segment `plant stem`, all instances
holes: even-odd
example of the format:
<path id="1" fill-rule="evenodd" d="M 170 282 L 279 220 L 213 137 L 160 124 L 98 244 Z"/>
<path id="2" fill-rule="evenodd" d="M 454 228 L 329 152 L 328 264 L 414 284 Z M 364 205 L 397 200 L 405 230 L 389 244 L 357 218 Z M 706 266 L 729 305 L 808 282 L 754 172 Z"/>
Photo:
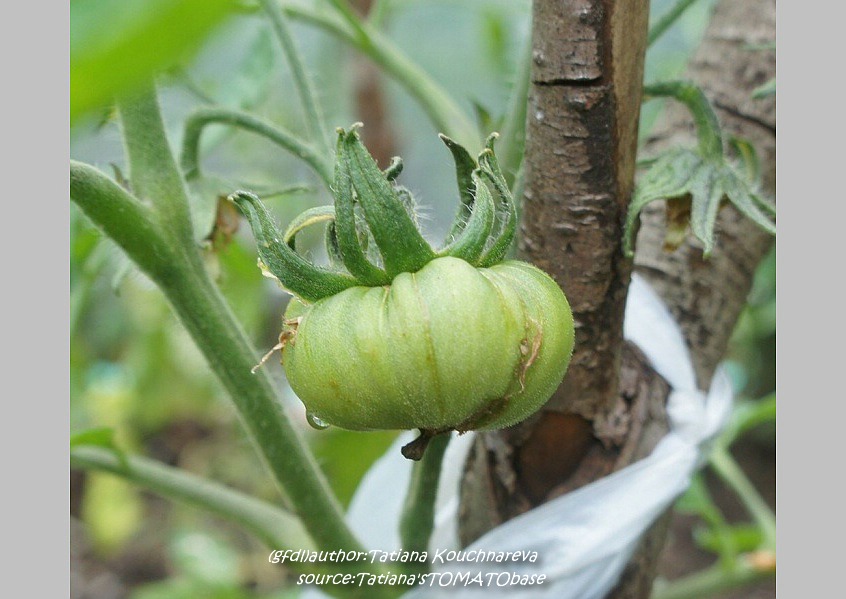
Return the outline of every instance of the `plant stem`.
<path id="1" fill-rule="evenodd" d="M 357 49 L 370 58 L 403 87 L 420 105 L 438 130 L 466 146 L 472 148 L 481 146 L 482 136 L 473 122 L 441 86 L 434 81 L 422 68 L 411 60 L 385 36 L 366 23 L 357 18 L 355 27 L 332 16 L 303 6 L 285 5 L 282 9 L 290 16 L 321 28 Z"/>
<path id="2" fill-rule="evenodd" d="M 514 187 L 516 177 L 522 163 L 525 140 L 526 119 L 528 102 L 528 93 L 530 81 L 532 45 L 530 35 L 519 58 L 516 77 L 509 99 L 502 128 L 502 134 L 500 143 L 499 162 L 502 170 L 510 186 Z"/>
<path id="3" fill-rule="evenodd" d="M 113 450 L 89 446 L 71 447 L 70 462 L 72 467 L 111 473 L 133 482 L 167 498 L 187 503 L 209 511 L 241 525 L 272 549 L 297 548 L 314 548 L 309 537 L 298 520 L 289 513 L 273 505 L 181 469 L 170 467 L 142 457 L 127 457 L 120 459 Z"/>
<path id="4" fill-rule="evenodd" d="M 768 549 L 775 550 L 776 544 L 776 522 L 775 515 L 728 451 L 724 446 L 716 446 L 710 458 L 710 464 L 714 470 L 737 494 L 761 530 L 763 537 L 763 546 Z"/>
<path id="5" fill-rule="evenodd" d="M 304 66 L 303 60 L 277 0 L 259 0 L 270 19 L 274 30 L 288 61 L 302 105 L 306 115 L 306 122 L 313 141 L 328 153 L 333 149 L 328 140 L 327 132 L 314 89 Z"/>
<path id="6" fill-rule="evenodd" d="M 265 120 L 245 112 L 224 108 L 207 108 L 197 109 L 186 119 L 180 165 L 187 178 L 195 178 L 200 174 L 199 157 L 201 135 L 207 125 L 218 124 L 234 126 L 260 135 L 282 147 L 307 163 L 321 179 L 328 188 L 331 184 L 333 175 L 333 166 L 323 153 L 286 130 L 278 127 Z"/>
<path id="7" fill-rule="evenodd" d="M 727 569 L 721 566 L 714 566 L 686 577 L 671 582 L 653 592 L 651 599 L 705 599 L 718 593 L 742 587 L 775 576 L 775 570 L 758 568 L 746 560 L 739 560 L 733 569 Z"/>
<path id="8" fill-rule="evenodd" d="M 346 525 L 339 505 L 300 436 L 282 412 L 268 376 L 263 370 L 251 375 L 251 368 L 259 359 L 217 288 L 208 276 L 199 253 L 193 248 L 175 247 L 150 220 L 146 208 L 100 172 L 87 165 L 71 163 L 71 197 L 89 217 L 122 247 L 127 253 L 161 288 L 178 316 L 231 396 L 247 431 L 290 505 L 319 547 L 329 549 L 361 550 L 361 546 Z"/>
<path id="9" fill-rule="evenodd" d="M 102 172 L 86 164 L 70 161 L 70 185 L 71 199 L 75 201 L 86 215 L 90 218 L 111 238 L 116 241 L 133 260 L 154 279 L 166 276 L 174 249 L 165 239 L 156 215 L 150 207 L 140 202 Z"/>
<path id="10" fill-rule="evenodd" d="M 721 129 L 716 115 L 707 98 L 700 88 L 691 83 L 682 81 L 657 82 L 643 87 L 644 97 L 670 97 L 684 104 L 692 115 L 696 128 L 699 150 L 703 157 L 713 160 L 721 161 L 723 156 L 723 143 Z"/>
<path id="11" fill-rule="evenodd" d="M 361 546 L 345 523 L 340 506 L 301 437 L 283 413 L 266 372 L 251 373 L 251 368 L 259 360 L 246 335 L 208 274 L 193 238 L 183 182 L 169 149 L 154 94 L 146 93 L 132 102 L 120 102 L 122 116 L 126 115 L 124 134 L 132 175 L 132 187 L 153 203 L 152 209 L 128 193 L 98 170 L 79 163 L 71 163 L 71 198 L 100 227 L 156 282 L 233 400 L 248 434 L 292 508 L 319 547 L 326 549 L 360 550 Z M 186 227 L 167 222 L 169 214 L 181 219 L 183 214 L 188 219 Z M 168 194 L 160 198 L 153 193 Z"/>
<path id="12" fill-rule="evenodd" d="M 421 460 L 414 465 L 400 523 L 400 533 L 403 549 L 409 551 L 427 551 L 429 541 L 434 525 L 435 502 L 438 489 L 438 483 L 443 459 L 451 434 L 440 434 L 431 439 Z M 418 564 L 424 568 L 427 564 Z"/>
<path id="13" fill-rule="evenodd" d="M 194 239 L 187 194 L 182 177 L 173 158 L 166 136 L 155 90 L 151 84 L 132 97 L 119 100 L 117 104 L 129 168 L 129 178 L 134 196 L 145 201 L 150 201 L 155 208 L 162 229 L 183 245 L 192 245 Z"/>
<path id="14" fill-rule="evenodd" d="M 647 47 L 651 46 L 659 38 L 675 23 L 690 6 L 694 4 L 697 0 L 678 0 L 674 6 L 664 14 L 650 27 L 647 38 Z"/>

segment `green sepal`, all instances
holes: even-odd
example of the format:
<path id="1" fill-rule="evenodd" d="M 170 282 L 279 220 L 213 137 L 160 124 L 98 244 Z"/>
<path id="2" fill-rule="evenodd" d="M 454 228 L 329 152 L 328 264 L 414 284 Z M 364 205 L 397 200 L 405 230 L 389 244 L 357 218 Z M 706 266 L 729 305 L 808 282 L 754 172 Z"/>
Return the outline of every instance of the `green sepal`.
<path id="1" fill-rule="evenodd" d="M 326 205 L 310 208 L 306 210 L 293 219 L 283 234 L 283 242 L 287 244 L 290 248 L 296 251 L 296 235 L 307 227 L 315 224 L 335 222 L 335 210 L 333 205 Z"/>
<path id="2" fill-rule="evenodd" d="M 341 254 L 337 236 L 336 225 L 334 220 L 328 224 L 325 231 L 325 246 L 331 267 L 344 268 L 343 259 Z"/>
<path id="3" fill-rule="evenodd" d="M 403 272 L 416 272 L 435 257 L 435 253 L 423 237 L 413 220 L 409 215 L 398 194 L 361 142 L 354 127 L 347 133 L 339 132 L 338 164 L 348 163 L 352 189 L 356 192 L 359 205 L 363 208 L 365 220 L 382 257 L 385 269 L 390 279 Z M 339 241 L 343 241 L 344 235 L 341 230 L 341 211 L 338 210 L 338 222 Z"/>
<path id="4" fill-rule="evenodd" d="M 624 233 L 624 251 L 628 257 L 633 257 L 633 243 L 637 220 L 642 209 L 649 203 L 656 200 L 680 201 L 690 201 L 689 225 L 693 233 L 704 244 L 704 254 L 707 258 L 714 248 L 714 227 L 719 208 L 724 200 L 731 202 L 742 213 L 771 234 L 775 234 L 775 224 L 772 218 L 775 214 L 775 207 L 764 199 L 757 190 L 757 184 L 749 179 L 749 166 L 740 171 L 723 159 L 717 160 L 706 159 L 695 149 L 676 149 L 663 154 L 639 180 L 629 207 Z M 672 235 L 677 235 L 678 231 L 672 231 Z M 676 244 L 669 240 L 671 246 Z"/>
<path id="5" fill-rule="evenodd" d="M 369 260 L 361 238 L 367 239 L 369 231 L 356 215 L 356 198 L 350 172 L 349 157 L 343 147 L 345 132 L 339 128 L 333 189 L 335 200 L 335 211 L 336 215 L 335 228 L 339 254 L 347 270 L 365 286 L 376 286 L 389 283 L 390 279 L 385 271 Z"/>
<path id="6" fill-rule="evenodd" d="M 495 219 L 495 209 L 493 197 L 485 184 L 481 179 L 480 172 L 476 171 L 472 175 L 472 184 L 475 191 L 473 208 L 465 227 L 461 230 L 457 239 L 442 250 L 439 254 L 460 258 L 475 266 L 483 253 L 488 243 Z"/>
<path id="7" fill-rule="evenodd" d="M 346 274 L 327 270 L 309 262 L 299 255 L 283 240 L 283 236 L 275 225 L 266 208 L 254 194 L 243 191 L 236 191 L 228 197 L 241 209 L 249 222 L 256 240 L 260 259 L 272 275 L 276 277 L 285 289 L 307 302 L 314 302 L 360 284 L 353 278 Z"/>
<path id="8" fill-rule="evenodd" d="M 331 268 L 345 269 L 338 244 L 335 226 L 335 208 L 332 204 L 309 209 L 300 214 L 290 223 L 283 236 L 283 242 L 296 251 L 296 235 L 305 228 L 315 224 L 326 223 L 324 238 L 324 242 Z"/>
<path id="9" fill-rule="evenodd" d="M 518 218 L 514 199 L 499 165 L 494 149 L 494 142 L 498 137 L 498 133 L 493 133 L 487 138 L 486 148 L 479 156 L 479 163 L 482 174 L 493 186 L 499 196 L 503 207 L 497 211 L 499 229 L 494 235 L 494 240 L 480 261 L 479 266 L 488 267 L 500 262 L 505 258 L 515 238 Z"/>
<path id="10" fill-rule="evenodd" d="M 477 168 L 476 162 L 463 146 L 443 134 L 439 134 L 441 141 L 445 144 L 452 154 L 456 169 L 456 176 L 460 197 L 460 203 L 458 211 L 448 233 L 446 240 L 446 246 L 457 238 L 469 221 L 475 199 L 473 194 L 474 186 L 472 175 Z"/>
<path id="11" fill-rule="evenodd" d="M 397 156 L 391 158 L 391 162 L 387 168 L 383 172 L 384 176 L 389 182 L 393 182 L 401 173 L 403 169 L 403 162 L 401 158 Z"/>

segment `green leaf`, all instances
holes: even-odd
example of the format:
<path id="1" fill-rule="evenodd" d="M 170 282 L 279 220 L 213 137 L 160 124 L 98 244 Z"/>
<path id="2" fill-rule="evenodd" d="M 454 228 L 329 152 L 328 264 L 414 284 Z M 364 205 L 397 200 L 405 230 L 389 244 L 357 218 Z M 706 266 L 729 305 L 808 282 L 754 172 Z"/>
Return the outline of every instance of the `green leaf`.
<path id="1" fill-rule="evenodd" d="M 730 142 L 741 159 L 741 170 L 728 163 L 723 155 L 718 158 L 706 158 L 701 153 L 701 149 L 673 149 L 658 157 L 637 183 L 628 211 L 623 240 L 625 254 L 632 258 L 635 227 L 640 213 L 646 205 L 655 200 L 690 203 L 689 223 L 693 233 L 704 244 L 704 254 L 707 258 L 714 249 L 714 229 L 719 209 L 724 201 L 731 202 L 742 213 L 767 232 L 775 235 L 775 206 L 759 193 L 756 177 L 758 172 L 757 157 L 754 148 L 744 140 L 734 139 Z M 668 205 L 668 219 L 671 223 L 668 240 L 670 248 L 677 246 L 678 234 L 683 225 L 678 219 L 686 211 L 674 210 Z"/>
<path id="2" fill-rule="evenodd" d="M 691 196 L 691 228 L 695 236 L 703 242 L 704 246 L 703 252 L 705 257 L 710 256 L 714 246 L 714 231 L 717 215 L 723 195 L 720 177 L 710 167 L 708 163 L 702 162 L 689 181 L 689 192 Z"/>
<path id="3" fill-rule="evenodd" d="M 70 439 L 70 447 L 82 445 L 92 445 L 114 450 L 116 449 L 114 438 L 114 429 L 107 427 L 97 427 L 99 428 L 90 429 L 71 434 Z"/>
<path id="4" fill-rule="evenodd" d="M 206 35 L 226 17 L 233 5 L 232 0 L 72 0 L 70 7 L 71 22 L 70 39 L 70 72 L 71 122 L 89 111 L 101 109 L 112 102 L 114 97 L 130 92 L 155 74 L 189 55 L 196 50 Z"/>
<path id="5" fill-rule="evenodd" d="M 633 252 L 634 231 L 638 216 L 645 206 L 654 201 L 685 196 L 688 192 L 688 184 L 692 175 L 697 169 L 701 161 L 700 156 L 691 150 L 685 149 L 677 149 L 669 151 L 657 158 L 650 168 L 639 180 L 629 206 L 624 233 L 624 249 L 627 256 L 632 258 Z"/>

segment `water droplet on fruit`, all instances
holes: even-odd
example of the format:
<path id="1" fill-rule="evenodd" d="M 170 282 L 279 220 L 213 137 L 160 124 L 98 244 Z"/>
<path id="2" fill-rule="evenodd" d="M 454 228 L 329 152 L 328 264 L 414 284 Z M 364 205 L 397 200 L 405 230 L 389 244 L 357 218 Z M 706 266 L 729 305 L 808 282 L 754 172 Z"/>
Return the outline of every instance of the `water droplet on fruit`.
<path id="1" fill-rule="evenodd" d="M 330 425 L 322 420 L 320 418 L 309 412 L 306 412 L 306 419 L 309 425 L 313 428 L 319 430 L 323 430 L 328 429 Z"/>

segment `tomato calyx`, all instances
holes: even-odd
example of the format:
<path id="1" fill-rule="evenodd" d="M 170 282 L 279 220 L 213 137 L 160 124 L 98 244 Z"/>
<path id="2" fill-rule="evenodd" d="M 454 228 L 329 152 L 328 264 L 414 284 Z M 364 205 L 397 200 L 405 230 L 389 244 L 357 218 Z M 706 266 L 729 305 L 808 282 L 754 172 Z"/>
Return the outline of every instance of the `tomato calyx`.
<path id="1" fill-rule="evenodd" d="M 372 287 L 388 285 L 400 273 L 418 271 L 434 259 L 446 256 L 459 258 L 476 267 L 488 267 L 503 261 L 515 235 L 517 215 L 514 202 L 496 158 L 493 146 L 498 134 L 491 134 L 479 156 L 474 160 L 465 148 L 444 135 L 439 136 L 453 156 L 460 197 L 459 209 L 441 249 L 434 250 L 425 239 L 418 224 L 415 200 L 410 191 L 396 183 L 404 164 L 397 156 L 385 170 L 381 170 L 363 144 L 357 131 L 360 122 L 345 130 L 339 128 L 333 186 L 334 204 L 309 209 L 294 219 L 284 233 L 280 232 L 268 211 L 256 195 L 246 191 L 237 191 L 229 197 L 242 211 L 251 225 L 257 243 L 260 263 L 287 290 L 309 304 L 356 286 Z M 326 224 L 325 243 L 330 263 L 328 267 L 316 265 L 296 251 L 297 233 L 314 224 Z"/>

